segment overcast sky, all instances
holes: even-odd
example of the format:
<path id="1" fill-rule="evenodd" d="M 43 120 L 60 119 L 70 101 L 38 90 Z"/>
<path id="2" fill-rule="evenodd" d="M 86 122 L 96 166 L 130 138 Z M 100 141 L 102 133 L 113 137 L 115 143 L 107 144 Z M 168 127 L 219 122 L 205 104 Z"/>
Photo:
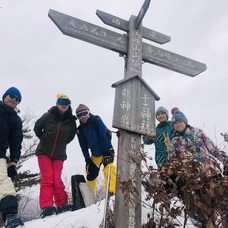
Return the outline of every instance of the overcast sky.
<path id="1" fill-rule="evenodd" d="M 113 1 L 101 0 L 86 0 L 82 1 L 64 0 L 0 0 L 0 91 L 2 95 L 11 85 L 20 88 L 23 98 L 19 107 L 22 111 L 31 110 L 38 117 L 45 112 L 53 105 L 55 105 L 57 93 L 66 93 L 72 101 L 72 108 L 75 110 L 79 103 L 84 103 L 89 106 L 92 113 L 100 115 L 109 128 L 111 129 L 114 104 L 115 90 L 111 85 L 124 78 L 124 60 L 117 53 L 62 34 L 48 16 L 48 11 L 52 9 L 123 34 L 124 32 L 105 25 L 96 15 L 96 10 L 98 9 L 126 20 L 132 15 L 137 16 L 144 1 L 140 0 L 117 0 Z M 183 111 L 192 126 L 202 128 L 215 141 L 222 142 L 223 140 L 219 133 L 228 131 L 227 117 L 228 111 L 227 101 L 228 95 L 227 59 L 228 47 L 228 0 L 222 0 L 152 0 L 149 8 L 143 20 L 143 26 L 167 35 L 171 37 L 171 42 L 161 45 L 146 40 L 151 44 L 206 64 L 208 69 L 194 78 L 147 63 L 143 64 L 142 77 L 158 95 L 161 99 L 155 103 L 156 107 L 164 106 L 170 111 L 172 107 L 177 106 Z M 72 145 L 78 146 L 77 140 Z"/>

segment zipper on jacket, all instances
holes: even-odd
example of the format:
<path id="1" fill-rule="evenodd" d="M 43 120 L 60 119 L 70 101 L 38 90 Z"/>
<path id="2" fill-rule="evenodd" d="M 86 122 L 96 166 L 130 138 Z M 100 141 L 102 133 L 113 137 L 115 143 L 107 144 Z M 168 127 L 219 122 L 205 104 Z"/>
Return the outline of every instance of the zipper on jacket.
<path id="1" fill-rule="evenodd" d="M 54 150 L 55 150 L 58 137 L 61 127 L 61 125 L 58 125 L 58 127 L 55 139 L 53 146 L 52 153 L 51 154 L 51 158 L 53 158 L 54 154 Z"/>

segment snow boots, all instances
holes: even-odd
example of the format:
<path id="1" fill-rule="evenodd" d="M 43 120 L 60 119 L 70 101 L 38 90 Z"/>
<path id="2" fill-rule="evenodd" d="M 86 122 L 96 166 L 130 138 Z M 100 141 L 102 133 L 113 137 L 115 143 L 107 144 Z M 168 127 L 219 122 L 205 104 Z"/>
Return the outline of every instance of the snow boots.
<path id="1" fill-rule="evenodd" d="M 58 212 L 56 208 L 57 207 L 51 206 L 49 207 L 43 208 L 40 215 L 41 218 L 45 218 L 47 216 L 54 215 L 58 214 Z"/>
<path id="2" fill-rule="evenodd" d="M 70 211 L 74 211 L 76 210 L 76 206 L 71 204 L 67 204 L 65 205 L 56 207 L 54 206 L 47 207 L 42 209 L 40 216 L 42 218 L 44 218 L 48 216 L 55 215 L 65 212 Z"/>
<path id="3" fill-rule="evenodd" d="M 5 224 L 5 228 L 14 228 L 19 226 L 23 226 L 24 225 L 21 219 L 21 217 L 20 219 L 17 215 L 13 214 L 9 214 L 11 215 L 7 215 L 6 218 Z"/>
<path id="4" fill-rule="evenodd" d="M 76 206 L 71 204 L 65 204 L 67 205 L 59 206 L 57 208 L 58 213 L 61 213 L 69 211 L 75 211 L 76 210 Z"/>

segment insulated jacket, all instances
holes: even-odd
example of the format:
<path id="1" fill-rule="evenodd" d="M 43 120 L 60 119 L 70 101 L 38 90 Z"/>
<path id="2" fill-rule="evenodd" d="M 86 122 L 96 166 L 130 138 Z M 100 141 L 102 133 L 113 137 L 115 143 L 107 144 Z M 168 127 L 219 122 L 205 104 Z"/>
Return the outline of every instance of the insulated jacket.
<path id="1" fill-rule="evenodd" d="M 49 157 L 54 160 L 67 160 L 66 149 L 67 144 L 71 142 L 74 138 L 77 130 L 76 125 L 76 117 L 72 115 L 72 110 L 70 106 L 64 115 L 61 117 L 57 106 L 53 106 L 48 112 L 43 114 L 36 122 L 34 127 L 34 131 L 36 135 L 40 140 L 37 148 L 35 154 L 38 155 L 45 155 Z"/>
<path id="2" fill-rule="evenodd" d="M 143 142 L 148 145 L 155 144 L 155 160 L 157 164 L 162 163 L 164 163 L 166 160 L 167 154 L 167 150 L 166 146 L 164 142 L 164 134 L 167 135 L 167 132 L 171 141 L 174 135 L 174 130 L 171 122 L 169 121 L 164 121 L 166 122 L 161 122 L 157 125 L 156 130 L 156 139 L 154 140 L 150 138 L 147 136 L 143 136 Z"/>
<path id="3" fill-rule="evenodd" d="M 80 146 L 86 162 L 88 162 L 90 157 L 89 150 L 90 149 L 92 155 L 96 157 L 104 155 L 112 148 L 110 137 L 108 137 L 107 130 L 107 128 L 100 117 L 96 115 L 90 114 L 90 116 L 87 122 L 85 123 L 80 122 L 80 124 L 78 128 L 78 138 Z"/>
<path id="4" fill-rule="evenodd" d="M 12 108 L 8 106 L 6 106 L 1 100 L 0 103 L 0 158 L 6 158 L 6 152 L 9 147 L 10 153 L 10 161 L 14 162 L 18 162 L 19 159 L 21 154 L 21 144 L 23 139 L 22 126 L 22 122 L 16 111 Z"/>
<path id="5" fill-rule="evenodd" d="M 209 167 L 215 168 L 211 162 L 214 156 L 215 157 L 220 161 L 223 162 L 226 158 L 222 152 L 218 151 L 218 149 L 213 143 L 211 140 L 201 129 L 195 128 L 189 125 L 188 125 L 183 133 L 180 133 L 176 132 L 174 137 L 171 141 L 171 145 L 167 148 L 169 152 L 175 151 L 176 153 L 180 153 L 185 156 L 186 155 L 191 155 L 193 159 L 195 159 L 201 163 L 202 163 L 204 168 L 206 169 L 211 168 Z"/>

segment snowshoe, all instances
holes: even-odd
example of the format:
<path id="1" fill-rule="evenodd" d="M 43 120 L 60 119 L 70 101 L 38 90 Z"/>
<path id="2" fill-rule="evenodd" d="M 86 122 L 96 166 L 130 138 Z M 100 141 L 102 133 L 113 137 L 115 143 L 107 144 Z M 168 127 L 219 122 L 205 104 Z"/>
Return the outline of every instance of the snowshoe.
<path id="1" fill-rule="evenodd" d="M 21 217 L 20 219 L 17 215 L 13 214 L 11 215 L 9 215 L 6 217 L 5 228 L 14 228 L 19 226 L 23 226 L 24 224 L 21 219 Z"/>
<path id="2" fill-rule="evenodd" d="M 58 214 L 58 212 L 56 208 L 57 207 L 51 206 L 49 207 L 43 208 L 40 215 L 41 218 L 45 218 L 47 216 L 54 215 Z"/>

